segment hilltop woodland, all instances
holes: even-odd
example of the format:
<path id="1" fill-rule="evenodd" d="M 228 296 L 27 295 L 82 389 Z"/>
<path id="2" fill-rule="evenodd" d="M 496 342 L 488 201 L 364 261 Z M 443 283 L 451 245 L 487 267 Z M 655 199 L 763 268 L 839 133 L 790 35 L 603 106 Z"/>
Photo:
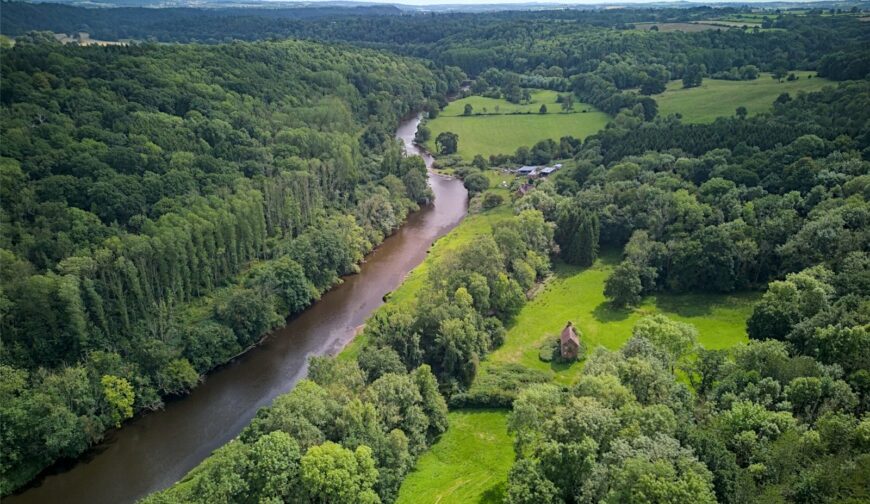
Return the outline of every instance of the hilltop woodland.
<path id="1" fill-rule="evenodd" d="M 434 72 L 423 64 L 365 50 L 339 49 L 304 42 L 237 44 L 223 46 L 63 47 L 37 34 L 4 51 L 2 65 L 2 141 L 0 163 L 3 230 L 0 257 L 2 324 L 2 491 L 7 494 L 59 457 L 74 457 L 136 411 L 160 408 L 164 396 L 184 393 L 198 383 L 200 375 L 238 354 L 355 269 L 362 256 L 400 225 L 408 213 L 430 197 L 423 160 L 404 157 L 391 132 L 400 118 L 422 102 L 454 91 L 462 75 Z"/>
<path id="2" fill-rule="evenodd" d="M 456 167 L 482 208 L 502 206 L 500 196 L 488 190 L 487 165 L 563 160 L 564 169 L 512 198 L 513 214 L 429 264 L 422 287 L 406 306 L 389 303 L 367 322 L 359 351 L 341 359 L 313 359 L 309 378 L 262 410 L 237 439 L 217 451 L 177 485 L 147 498 L 147 502 L 392 502 L 415 461 L 447 428 L 447 406 L 513 407 L 509 423 L 517 454 L 504 496 L 508 503 L 651 502 L 859 502 L 870 498 L 870 335 L 870 30 L 854 16 L 776 15 L 768 30 L 631 31 L 631 22 L 703 19 L 719 14 L 709 9 L 348 17 L 329 22 L 281 20 L 280 34 L 347 44 L 277 42 L 84 48 L 59 46 L 45 32 L 20 35 L 2 61 L 2 315 L 3 493 L 18 487 L 57 457 L 74 457 L 135 411 L 159 407 L 163 396 L 185 392 L 209 369 L 229 359 L 353 270 L 360 259 L 428 196 L 422 159 L 404 158 L 391 133 L 402 114 L 420 108 L 435 116 L 468 74 L 473 93 L 522 102 L 529 88 L 553 90 L 611 114 L 609 126 L 581 141 L 566 137 Z M 747 324 L 750 344 L 718 352 L 697 347 L 695 328 L 657 315 L 640 320 L 629 343 L 616 352 L 588 348 L 583 376 L 570 386 L 556 386 L 530 372 L 505 373 L 471 394 L 481 360 L 504 341 L 506 328 L 556 261 L 592 266 L 602 248 L 622 250 L 622 261 L 606 282 L 606 295 L 615 307 L 631 307 L 653 293 L 764 291 Z M 750 80 L 767 71 L 784 77 L 790 70 L 810 70 L 839 83 L 818 92 L 779 96 L 769 113 L 720 118 L 709 124 L 683 124 L 677 114 L 660 118 L 654 96 L 672 79 L 693 87 L 706 78 Z M 195 40 L 212 22 L 164 31 L 167 40 Z"/>

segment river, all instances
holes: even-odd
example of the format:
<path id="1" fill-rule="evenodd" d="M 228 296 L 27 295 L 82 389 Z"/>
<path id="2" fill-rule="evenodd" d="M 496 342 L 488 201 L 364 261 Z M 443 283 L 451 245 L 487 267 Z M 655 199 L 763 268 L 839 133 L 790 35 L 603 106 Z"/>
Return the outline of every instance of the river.
<path id="1" fill-rule="evenodd" d="M 236 436 L 253 418 L 258 409 L 271 403 L 275 397 L 290 390 L 305 374 L 308 356 L 338 353 L 353 337 L 355 331 L 383 301 L 384 296 L 397 287 L 409 271 L 423 261 L 431 243 L 457 225 L 466 214 L 467 194 L 461 181 L 441 176 L 431 171 L 432 158 L 412 144 L 420 120 L 418 116 L 403 121 L 395 135 L 405 143 L 407 153 L 422 155 L 430 169 L 429 181 L 435 195 L 434 203 L 409 216 L 404 226 L 367 256 L 359 274 L 350 276 L 302 313 L 290 319 L 258 346 L 208 375 L 205 381 L 188 396 L 169 402 L 163 410 L 140 416 L 107 436 L 106 440 L 72 465 L 54 468 L 33 486 L 18 494 L 4 499 L 4 504 L 63 503 L 114 504 L 132 502 L 154 491 L 165 488 L 181 478 L 214 450 Z"/>

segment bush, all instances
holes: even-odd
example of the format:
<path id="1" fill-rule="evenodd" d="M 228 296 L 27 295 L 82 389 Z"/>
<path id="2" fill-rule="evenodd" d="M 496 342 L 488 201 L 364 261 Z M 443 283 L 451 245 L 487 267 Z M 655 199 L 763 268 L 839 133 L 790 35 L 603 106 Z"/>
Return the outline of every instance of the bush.
<path id="1" fill-rule="evenodd" d="M 482 207 L 485 209 L 489 209 L 494 208 L 500 205 L 505 201 L 502 195 L 492 192 L 488 192 L 483 195 Z"/>
<path id="2" fill-rule="evenodd" d="M 468 192 L 472 195 L 486 191 L 489 187 L 489 181 L 486 176 L 481 173 L 472 173 L 465 177 L 464 185 Z"/>

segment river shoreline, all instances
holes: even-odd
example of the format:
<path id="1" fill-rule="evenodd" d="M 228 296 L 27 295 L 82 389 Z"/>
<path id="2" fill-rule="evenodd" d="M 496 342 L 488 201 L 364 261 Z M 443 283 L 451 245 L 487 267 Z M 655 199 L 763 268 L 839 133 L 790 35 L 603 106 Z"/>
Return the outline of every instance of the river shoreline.
<path id="1" fill-rule="evenodd" d="M 268 333 L 257 344 L 209 372 L 206 379 L 188 395 L 168 399 L 162 410 L 139 414 L 120 429 L 107 432 L 104 440 L 76 459 L 58 461 L 20 491 L 3 499 L 11 504 L 69 502 L 108 503 L 131 502 L 177 481 L 215 449 L 238 435 L 260 407 L 270 404 L 274 397 L 290 390 L 307 373 L 307 358 L 312 355 L 334 355 L 354 339 L 360 325 L 425 257 L 432 243 L 458 224 L 466 214 L 467 194 L 460 181 L 432 170 L 432 156 L 412 142 L 421 117 L 419 113 L 401 122 L 395 134 L 404 144 L 408 155 L 421 155 L 426 162 L 429 183 L 436 200 L 409 215 L 403 225 L 365 256 L 358 273 L 346 276 L 311 306 L 287 319 L 285 326 Z"/>

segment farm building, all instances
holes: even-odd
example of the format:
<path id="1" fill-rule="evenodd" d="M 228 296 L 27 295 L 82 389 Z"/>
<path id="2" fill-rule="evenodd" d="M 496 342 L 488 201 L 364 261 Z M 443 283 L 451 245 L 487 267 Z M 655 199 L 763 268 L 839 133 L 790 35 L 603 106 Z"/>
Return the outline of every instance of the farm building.
<path id="1" fill-rule="evenodd" d="M 555 164 L 555 165 L 542 168 L 539 172 L 541 177 L 545 177 L 561 169 L 562 165 L 560 164 Z"/>
<path id="2" fill-rule="evenodd" d="M 538 167 L 536 166 L 523 166 L 516 170 L 517 175 L 533 176 L 537 173 Z"/>
<path id="3" fill-rule="evenodd" d="M 563 360 L 574 360 L 578 358 L 578 356 L 580 345 L 579 337 L 572 323 L 569 321 L 561 333 L 560 338 L 560 353 Z"/>

